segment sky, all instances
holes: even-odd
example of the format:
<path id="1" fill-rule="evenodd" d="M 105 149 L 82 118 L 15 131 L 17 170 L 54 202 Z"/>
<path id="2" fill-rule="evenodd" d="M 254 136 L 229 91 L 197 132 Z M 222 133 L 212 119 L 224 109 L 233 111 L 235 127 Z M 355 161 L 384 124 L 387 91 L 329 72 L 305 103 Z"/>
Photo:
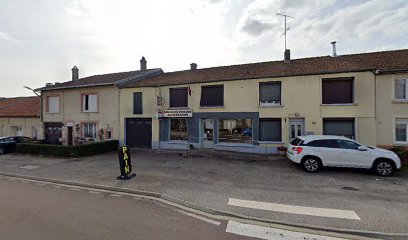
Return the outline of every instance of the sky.
<path id="1" fill-rule="evenodd" d="M 295 17 L 287 19 L 287 46 L 291 51 L 291 59 L 299 58 L 330 55 L 332 51 L 330 41 L 337 41 L 337 51 L 338 55 L 347 54 L 408 48 L 408 0 L 292 0 L 288 1 L 276 0 L 125 0 L 0 0 L 0 97 L 28 96 L 34 94 L 23 87 L 39 88 L 48 83 L 69 81 L 71 77 L 71 69 L 75 64 L 79 69 L 79 77 L 116 72 L 139 70 L 141 56 L 146 58 L 148 68 L 161 68 L 166 72 L 190 69 L 190 63 L 197 63 L 198 68 L 279 60 L 283 60 L 284 44 L 284 18 L 275 13 L 282 13 Z"/>

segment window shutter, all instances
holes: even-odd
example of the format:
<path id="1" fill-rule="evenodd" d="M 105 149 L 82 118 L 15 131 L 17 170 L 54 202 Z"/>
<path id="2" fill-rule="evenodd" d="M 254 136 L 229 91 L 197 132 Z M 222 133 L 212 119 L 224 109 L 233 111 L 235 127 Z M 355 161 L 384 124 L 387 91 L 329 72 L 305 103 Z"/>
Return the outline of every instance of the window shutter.
<path id="1" fill-rule="evenodd" d="M 170 88 L 170 107 L 188 107 L 188 88 L 186 87 L 182 87 L 184 88 Z"/>
<path id="2" fill-rule="evenodd" d="M 265 83 L 260 83 L 259 88 L 259 100 L 260 102 L 269 103 L 273 103 L 280 104 L 281 100 L 281 82 L 269 82 Z"/>
<path id="3" fill-rule="evenodd" d="M 97 95 L 95 94 L 91 94 L 93 95 L 88 95 L 88 110 L 91 112 L 97 112 L 98 109 L 97 108 L 98 103 L 97 100 Z"/>
<path id="4" fill-rule="evenodd" d="M 49 97 L 48 100 L 49 101 L 48 110 L 51 113 L 58 113 L 59 111 L 59 97 L 55 97 L 55 96 L 53 97 Z"/>
<path id="5" fill-rule="evenodd" d="M 260 141 L 275 141 L 279 142 L 282 141 L 281 119 L 260 119 L 259 123 L 260 135 L 259 133 Z"/>
<path id="6" fill-rule="evenodd" d="M 331 79 L 323 79 L 322 82 L 322 103 L 325 104 L 345 104 L 352 103 L 354 102 L 353 97 L 354 89 L 353 85 L 354 81 L 354 78 L 333 78 Z"/>
<path id="7" fill-rule="evenodd" d="M 323 134 L 326 135 L 335 135 L 348 137 L 354 139 L 355 134 L 354 133 L 354 119 L 324 119 L 323 122 Z"/>
<path id="8" fill-rule="evenodd" d="M 222 85 L 213 85 L 209 86 L 202 86 L 201 89 L 201 93 L 200 106 L 204 107 L 223 106 L 224 104 L 224 86 Z"/>
<path id="9" fill-rule="evenodd" d="M 133 108 L 134 106 L 133 113 L 136 114 L 143 114 L 143 107 L 142 96 L 142 92 L 135 92 L 133 96 Z"/>

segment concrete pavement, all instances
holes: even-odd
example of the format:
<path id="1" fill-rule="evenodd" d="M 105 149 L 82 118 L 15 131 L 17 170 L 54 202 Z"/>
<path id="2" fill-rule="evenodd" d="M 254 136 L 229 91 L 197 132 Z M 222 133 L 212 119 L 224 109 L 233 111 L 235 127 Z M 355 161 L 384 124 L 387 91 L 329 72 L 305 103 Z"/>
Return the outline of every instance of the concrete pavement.
<path id="1" fill-rule="evenodd" d="M 317 174 L 307 174 L 295 165 L 284 159 L 266 160 L 260 158 L 256 160 L 247 158 L 246 160 L 203 157 L 186 157 L 182 154 L 174 153 L 156 153 L 145 151 L 132 153 L 132 157 L 136 178 L 126 182 L 114 180 L 119 172 L 116 152 L 82 159 L 59 159 L 14 155 L 0 155 L 0 171 L 6 173 L 96 185 L 124 189 L 147 191 L 165 195 L 174 200 L 225 212 L 229 212 L 249 218 L 258 218 L 283 223 L 332 228 L 354 232 L 364 231 L 394 233 L 405 233 L 408 223 L 407 208 L 408 196 L 407 172 L 401 172 L 390 178 L 380 178 L 366 171 L 356 170 L 327 169 Z M 334 210 L 354 211 L 361 220 L 353 220 L 330 217 L 313 216 L 279 211 L 272 211 L 229 205 L 230 198 L 248 201 Z"/>

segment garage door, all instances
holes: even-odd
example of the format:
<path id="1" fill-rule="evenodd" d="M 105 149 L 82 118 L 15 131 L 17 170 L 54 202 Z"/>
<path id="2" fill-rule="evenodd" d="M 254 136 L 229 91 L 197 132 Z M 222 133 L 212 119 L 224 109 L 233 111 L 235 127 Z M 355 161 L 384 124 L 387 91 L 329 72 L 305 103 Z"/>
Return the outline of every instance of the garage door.
<path id="1" fill-rule="evenodd" d="M 127 119 L 126 120 L 126 145 L 131 146 L 129 147 L 144 148 L 151 148 L 152 132 L 152 121 L 151 119 L 129 118 Z"/>

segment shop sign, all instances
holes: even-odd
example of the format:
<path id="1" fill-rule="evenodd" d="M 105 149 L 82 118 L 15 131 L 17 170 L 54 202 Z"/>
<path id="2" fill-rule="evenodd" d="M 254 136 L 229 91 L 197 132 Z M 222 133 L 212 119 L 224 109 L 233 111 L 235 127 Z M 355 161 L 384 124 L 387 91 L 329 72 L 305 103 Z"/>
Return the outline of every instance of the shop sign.
<path id="1" fill-rule="evenodd" d="M 188 109 L 182 109 L 180 110 L 164 110 L 163 113 L 164 117 L 170 118 L 185 117 L 192 117 L 192 110 Z"/>
<path id="2" fill-rule="evenodd" d="M 132 169 L 131 158 L 129 148 L 128 146 L 123 146 L 119 148 L 118 153 L 119 159 L 119 163 L 121 175 L 116 178 L 119 180 L 127 180 L 134 177 L 137 174 L 132 173 Z"/>

